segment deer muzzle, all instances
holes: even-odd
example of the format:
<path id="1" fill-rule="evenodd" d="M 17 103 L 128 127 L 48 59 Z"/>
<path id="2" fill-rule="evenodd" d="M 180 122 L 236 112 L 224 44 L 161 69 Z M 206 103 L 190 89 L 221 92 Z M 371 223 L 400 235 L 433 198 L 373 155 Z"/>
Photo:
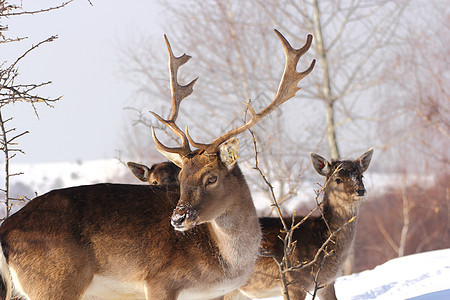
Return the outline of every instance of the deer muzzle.
<path id="1" fill-rule="evenodd" d="M 181 203 L 177 205 L 177 206 L 173 212 L 171 219 L 171 225 L 173 226 L 175 230 L 181 231 L 185 231 L 190 229 L 196 226 L 197 224 L 197 215 L 190 205 L 186 205 Z"/>

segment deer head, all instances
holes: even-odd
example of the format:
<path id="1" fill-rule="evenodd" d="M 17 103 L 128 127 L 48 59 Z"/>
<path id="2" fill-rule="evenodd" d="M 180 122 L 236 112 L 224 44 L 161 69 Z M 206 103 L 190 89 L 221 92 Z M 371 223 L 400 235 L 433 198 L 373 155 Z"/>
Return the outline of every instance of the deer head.
<path id="1" fill-rule="evenodd" d="M 334 199 L 338 200 L 339 204 L 345 205 L 361 199 L 365 195 L 366 191 L 363 182 L 363 173 L 368 169 L 373 153 L 373 148 L 372 148 L 355 160 L 333 161 L 329 162 L 318 154 L 310 153 L 311 160 L 314 168 L 318 174 L 326 177 L 325 190 L 330 193 L 326 196 L 332 195 Z"/>
<path id="2" fill-rule="evenodd" d="M 239 147 L 239 142 L 235 136 L 248 129 L 279 106 L 294 96 L 299 89 L 298 85 L 299 81 L 310 73 L 314 69 L 315 61 L 314 59 L 308 69 L 300 73 L 296 69 L 300 57 L 307 52 L 311 45 L 312 36 L 308 35 L 305 45 L 299 49 L 292 48 L 288 41 L 284 38 L 282 34 L 275 30 L 283 45 L 286 57 L 285 69 L 276 95 L 272 103 L 258 113 L 247 103 L 247 107 L 251 114 L 251 119 L 240 127 L 231 130 L 215 139 L 209 144 L 198 143 L 193 140 L 186 129 L 186 134 L 175 124 L 181 101 L 192 93 L 197 78 L 184 87 L 177 82 L 177 72 L 179 67 L 191 58 L 185 54 L 179 57 L 174 56 L 167 36 L 165 39 L 169 54 L 170 81 L 172 98 L 172 111 L 169 119 L 164 119 L 155 113 L 151 112 L 157 119 L 172 130 L 181 139 L 181 146 L 172 148 L 165 146 L 157 138 L 154 130 L 152 127 L 152 135 L 158 150 L 181 169 L 179 176 L 180 190 L 180 199 L 172 215 L 171 222 L 174 228 L 181 231 L 187 230 L 199 224 L 210 221 L 226 213 L 233 205 L 233 201 L 239 201 L 238 193 L 245 193 L 239 187 L 246 184 L 242 175 L 236 167 Z M 197 150 L 191 150 L 189 145 L 194 146 Z"/>
<path id="3" fill-rule="evenodd" d="M 138 179 L 151 185 L 157 185 L 178 184 L 178 174 L 180 170 L 176 165 L 171 162 L 165 162 L 154 164 L 150 168 L 145 165 L 140 164 L 132 162 L 127 162 L 127 166 L 131 171 Z"/>

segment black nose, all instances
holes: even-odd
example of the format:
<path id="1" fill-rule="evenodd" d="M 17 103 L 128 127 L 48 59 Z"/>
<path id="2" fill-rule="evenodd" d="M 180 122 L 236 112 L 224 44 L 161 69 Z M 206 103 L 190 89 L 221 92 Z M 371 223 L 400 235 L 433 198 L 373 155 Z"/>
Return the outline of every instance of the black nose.
<path id="1" fill-rule="evenodd" d="M 364 190 L 366 189 L 359 189 L 355 192 L 357 192 L 358 196 L 364 196 L 366 191 Z"/>

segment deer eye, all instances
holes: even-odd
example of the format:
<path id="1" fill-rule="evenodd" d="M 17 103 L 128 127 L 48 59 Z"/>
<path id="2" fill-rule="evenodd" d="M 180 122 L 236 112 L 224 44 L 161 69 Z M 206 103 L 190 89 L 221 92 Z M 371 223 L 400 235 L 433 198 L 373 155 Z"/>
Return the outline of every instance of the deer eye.
<path id="1" fill-rule="evenodd" d="M 338 179 L 335 179 L 335 182 L 338 184 L 342 183 L 342 180 L 340 178 L 336 178 Z"/>
<path id="2" fill-rule="evenodd" d="M 212 176 L 208 178 L 206 184 L 206 185 L 210 185 L 215 183 L 216 181 L 217 183 L 217 176 Z"/>
<path id="3" fill-rule="evenodd" d="M 152 185 L 158 185 L 158 182 L 156 181 L 154 181 L 153 180 Z"/>

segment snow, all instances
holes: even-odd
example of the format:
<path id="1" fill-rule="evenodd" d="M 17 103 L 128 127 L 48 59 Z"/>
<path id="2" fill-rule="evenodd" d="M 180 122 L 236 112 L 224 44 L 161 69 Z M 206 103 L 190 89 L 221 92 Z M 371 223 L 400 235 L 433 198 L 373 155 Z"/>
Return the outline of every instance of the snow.
<path id="1" fill-rule="evenodd" d="M 337 297 L 341 299 L 415 299 L 450 299 L 450 249 L 432 251 L 393 259 L 371 270 L 348 276 L 338 278 L 336 282 L 336 289 Z"/>
<path id="2" fill-rule="evenodd" d="M 367 300 L 371 299 L 384 300 L 395 300 L 404 299 L 425 300 L 450 299 L 450 249 L 439 250 L 421 253 L 394 259 L 391 260 L 370 270 L 359 273 L 341 277 L 336 280 L 335 286 L 337 298 L 341 300 Z M 273 298 L 266 298 L 273 300 L 281 300 L 282 296 Z"/>
<path id="3" fill-rule="evenodd" d="M 39 195 L 47 192 L 53 189 L 73 186 L 115 181 L 118 178 L 122 177 L 125 173 L 129 172 L 126 166 L 121 163 L 116 159 L 111 159 L 107 160 L 97 160 L 82 162 L 66 162 L 50 163 L 28 164 L 11 164 L 11 173 L 24 173 L 13 178 L 12 182 L 16 183 L 20 182 L 28 186 Z"/>

